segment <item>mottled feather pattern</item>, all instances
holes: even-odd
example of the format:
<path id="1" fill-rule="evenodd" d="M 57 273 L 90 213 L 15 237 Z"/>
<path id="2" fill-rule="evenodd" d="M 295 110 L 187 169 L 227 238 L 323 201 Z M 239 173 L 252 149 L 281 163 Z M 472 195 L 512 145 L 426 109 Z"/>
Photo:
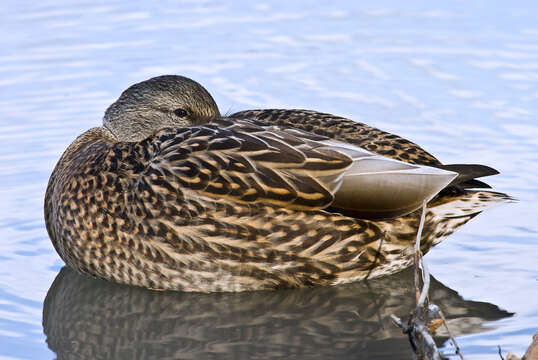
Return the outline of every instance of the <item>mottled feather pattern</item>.
<path id="1" fill-rule="evenodd" d="M 91 129 L 71 145 L 63 156 L 48 185 L 56 191 L 47 191 L 47 228 L 58 252 L 67 264 L 85 273 L 118 282 L 151 288 L 191 291 L 236 291 L 336 284 L 388 274 L 408 266 L 412 260 L 411 244 L 418 224 L 419 212 L 395 219 L 380 221 L 361 220 L 316 209 L 321 203 L 330 202 L 330 191 L 322 192 L 323 185 L 309 177 L 294 173 L 308 174 L 308 164 L 298 142 L 293 149 L 280 139 L 266 135 L 263 127 L 242 132 L 237 129 L 220 129 L 216 125 L 161 130 L 152 137 L 137 143 L 116 143 L 107 139 L 101 128 Z M 422 246 L 425 252 L 439 239 L 451 231 L 440 225 L 446 220 L 433 209 L 428 210 Z M 321 153 L 315 161 L 328 161 L 336 168 L 349 166 L 349 160 Z M 312 182 L 312 193 L 294 191 L 299 185 L 302 190 L 307 180 Z M 264 177 L 262 168 L 268 163 L 272 164 L 270 176 Z M 468 216 L 457 220 L 463 223 L 468 220 Z M 293 141 L 311 141 L 295 137 Z M 314 199 L 311 194 L 322 194 Z"/>
<path id="2" fill-rule="evenodd" d="M 177 130 L 173 129 L 163 129 L 157 133 L 153 144 L 154 156 L 150 164 L 150 173 L 142 175 L 161 176 L 167 184 L 182 188 L 196 190 L 205 195 L 245 202 L 254 202 L 258 201 L 285 206 L 292 209 L 323 208 L 329 205 L 333 199 L 334 184 L 323 180 L 338 178 L 351 164 L 351 159 L 343 154 L 324 149 L 322 143 L 316 143 L 306 138 L 308 144 L 300 138 L 274 128 L 267 129 L 259 127 L 253 132 L 254 123 L 245 121 L 243 123 L 249 132 L 244 132 L 237 122 L 231 129 L 219 127 L 225 125 L 222 121 L 205 127 L 194 127 Z"/>
<path id="3" fill-rule="evenodd" d="M 254 119 L 266 125 L 290 126 L 307 132 L 356 145 L 365 149 L 390 158 L 410 163 L 431 166 L 438 166 L 442 164 L 436 158 L 414 143 L 397 135 L 386 132 L 362 123 L 334 115 L 309 110 L 289 109 L 266 109 L 262 110 L 245 110 L 229 116 L 233 118 L 243 118 Z"/>
<path id="4" fill-rule="evenodd" d="M 416 144 L 400 137 L 342 117 L 305 110 L 248 110 L 223 118 L 213 98 L 199 83 L 181 76 L 162 75 L 131 86 L 105 112 L 102 127 L 90 129 L 76 139 L 63 154 L 50 178 L 45 197 L 45 218 L 48 233 L 60 257 L 75 270 L 107 280 L 154 289 L 212 292 L 287 288 L 337 284 L 386 275 L 402 270 L 413 262 L 413 245 L 420 217 L 420 203 L 438 194 L 428 205 L 421 247 L 424 252 L 485 208 L 507 199 L 503 194 L 466 190 L 473 186 L 488 186 L 474 178 L 496 174 L 496 170 L 483 165 L 469 164 L 444 165 Z"/>

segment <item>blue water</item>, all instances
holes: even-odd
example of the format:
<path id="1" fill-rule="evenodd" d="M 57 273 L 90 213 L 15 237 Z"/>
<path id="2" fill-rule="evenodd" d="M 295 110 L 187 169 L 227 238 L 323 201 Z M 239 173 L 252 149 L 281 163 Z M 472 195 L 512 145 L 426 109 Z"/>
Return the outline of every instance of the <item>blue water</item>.
<path id="1" fill-rule="evenodd" d="M 0 237 L 0 359 L 46 359 L 56 357 L 45 341 L 61 341 L 42 327 L 43 300 L 63 265 L 46 235 L 42 212 L 43 198 L 48 178 L 61 153 L 78 134 L 100 123 L 104 110 L 129 85 L 156 75 L 169 73 L 187 75 L 204 85 L 214 97 L 223 113 L 266 107 L 308 108 L 345 116 L 397 133 L 422 145 L 445 163 L 483 163 L 497 168 L 502 173 L 487 180 L 490 185 L 519 199 L 519 203 L 499 206 L 478 216 L 427 255 L 430 271 L 442 285 L 467 301 L 465 322 L 454 318 L 458 342 L 467 359 L 495 358 L 498 345 L 521 356 L 538 327 L 538 69 L 538 5 L 534 2 L 455 1 L 432 4 L 420 1 L 330 2 L 162 1 L 154 5 L 124 1 L 71 2 L 62 0 L 33 3 L 7 0 L 0 3 Z M 387 324 L 386 332 L 374 336 L 392 355 L 411 356 L 404 337 Z M 215 335 L 201 346 L 208 354 L 248 355 L 248 344 L 213 351 L 212 344 L 232 344 Z M 276 340 L 254 354 L 260 357 L 276 357 L 292 345 Z M 330 346 L 342 332 L 312 332 L 324 338 L 318 353 L 331 357 Z M 273 301 L 287 306 L 266 310 L 280 315 L 300 304 L 301 295 Z M 307 358 L 314 354 L 294 343 L 292 357 Z M 493 304 L 488 317 L 475 309 L 474 302 Z M 339 299 L 344 289 L 335 293 L 317 290 L 326 300 Z M 233 298 L 236 307 L 256 301 L 244 296 Z M 266 329 L 276 338 L 285 326 Z M 353 345 L 337 355 L 353 357 Z M 170 300 L 140 295 L 147 302 Z M 92 291 L 116 291 L 96 284 Z M 211 321 L 194 329 L 210 330 Z M 379 349 L 376 341 L 362 348 Z M 220 324 L 218 311 L 209 318 Z M 350 291 L 365 294 L 359 285 Z M 160 338 L 163 347 L 174 342 Z M 245 331 L 245 322 L 233 327 Z M 304 296 L 318 296 L 316 290 Z"/>

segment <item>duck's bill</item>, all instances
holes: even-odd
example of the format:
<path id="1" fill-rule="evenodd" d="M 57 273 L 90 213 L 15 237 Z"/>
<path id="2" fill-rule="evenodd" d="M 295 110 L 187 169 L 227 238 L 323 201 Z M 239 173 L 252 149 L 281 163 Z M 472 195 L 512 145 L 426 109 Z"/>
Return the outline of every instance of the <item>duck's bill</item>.
<path id="1" fill-rule="evenodd" d="M 457 177 L 459 173 L 426 166 L 414 165 L 387 158 L 382 156 L 375 155 L 355 161 L 352 167 L 346 171 L 342 184 L 336 193 L 333 206 L 350 212 L 355 216 L 366 218 L 392 218 L 405 215 L 421 207 L 423 202 L 430 200 Z"/>

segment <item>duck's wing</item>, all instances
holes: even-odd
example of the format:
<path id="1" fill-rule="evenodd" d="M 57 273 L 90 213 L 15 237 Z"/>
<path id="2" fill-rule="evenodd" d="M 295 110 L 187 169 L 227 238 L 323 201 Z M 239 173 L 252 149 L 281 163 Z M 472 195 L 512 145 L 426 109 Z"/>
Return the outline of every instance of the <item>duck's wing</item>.
<path id="1" fill-rule="evenodd" d="M 268 125 L 288 126 L 328 137 L 335 140 L 355 145 L 377 154 L 408 163 L 435 167 L 458 173 L 458 177 L 454 179 L 451 185 L 458 185 L 464 188 L 490 188 L 487 184 L 475 179 L 482 177 L 498 174 L 497 170 L 487 166 L 478 164 L 458 164 L 444 165 L 435 157 L 416 144 L 395 134 L 389 133 L 362 123 L 330 114 L 308 110 L 294 109 L 290 110 L 280 109 L 265 109 L 263 110 L 248 110 L 235 113 L 229 116 L 237 119 L 246 118 L 253 119 Z"/>
<path id="2" fill-rule="evenodd" d="M 144 175 L 154 185 L 168 188 L 189 189 L 201 195 L 219 199 L 223 198 L 246 203 L 257 202 L 273 204 L 292 209 L 322 209 L 330 206 L 352 212 L 364 217 L 390 217 L 405 214 L 419 207 L 423 200 L 431 198 L 448 184 L 455 177 L 455 173 L 433 168 L 408 164 L 374 154 L 358 147 L 295 129 L 264 125 L 256 121 L 222 119 L 200 127 L 192 127 L 177 129 L 164 129 L 157 133 L 152 143 L 154 154 Z"/>
<path id="3" fill-rule="evenodd" d="M 204 126 L 175 129 L 164 129 L 157 133 L 153 142 L 154 156 L 147 171 L 157 175 L 159 181 L 166 181 L 167 185 L 193 190 L 203 195 L 215 198 L 225 198 L 241 202 L 262 202 L 297 209 L 319 209 L 328 206 L 334 199 L 333 195 L 344 173 L 352 164 L 352 160 L 344 154 L 335 152 L 310 144 L 308 140 L 289 135 L 275 128 L 270 131 L 251 122 L 246 121 L 230 126 L 231 122 L 222 121 Z"/>
<path id="4" fill-rule="evenodd" d="M 310 110 L 294 109 L 289 110 L 281 109 L 265 109 L 261 110 L 246 110 L 232 114 L 230 117 L 240 119 L 244 118 L 257 120 L 267 125 L 285 126 L 292 127 L 328 137 L 335 140 L 352 144 L 377 154 L 401 161 L 413 164 L 431 166 L 440 166 L 441 162 L 418 145 L 395 134 L 389 133 L 360 122 L 334 115 Z"/>

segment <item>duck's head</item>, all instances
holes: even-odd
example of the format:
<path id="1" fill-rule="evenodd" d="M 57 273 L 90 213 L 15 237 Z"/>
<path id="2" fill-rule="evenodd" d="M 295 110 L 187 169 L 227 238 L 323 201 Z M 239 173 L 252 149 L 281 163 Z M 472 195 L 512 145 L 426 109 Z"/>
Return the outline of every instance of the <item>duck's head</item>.
<path id="1" fill-rule="evenodd" d="M 123 92 L 119 98 L 106 110 L 103 120 L 103 126 L 108 130 L 120 141 L 140 141 L 150 136 L 158 130 L 165 127 L 181 127 L 202 124 L 220 116 L 219 109 L 210 94 L 200 84 L 183 76 L 171 75 L 162 75 L 133 85 Z"/>

